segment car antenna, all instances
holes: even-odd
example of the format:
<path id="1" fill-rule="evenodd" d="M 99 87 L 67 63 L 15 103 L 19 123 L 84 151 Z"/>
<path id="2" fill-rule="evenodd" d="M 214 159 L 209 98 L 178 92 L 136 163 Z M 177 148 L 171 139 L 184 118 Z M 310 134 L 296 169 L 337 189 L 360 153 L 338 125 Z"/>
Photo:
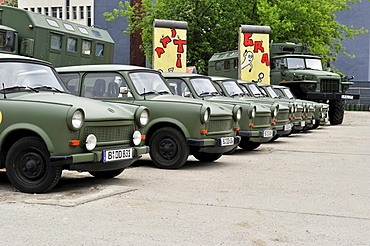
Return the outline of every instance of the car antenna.
<path id="1" fill-rule="evenodd" d="M 4 89 L 5 89 L 4 83 L 2 83 L 3 89 L 3 91 L 4 99 L 8 98 L 6 96 L 6 94 Z"/>

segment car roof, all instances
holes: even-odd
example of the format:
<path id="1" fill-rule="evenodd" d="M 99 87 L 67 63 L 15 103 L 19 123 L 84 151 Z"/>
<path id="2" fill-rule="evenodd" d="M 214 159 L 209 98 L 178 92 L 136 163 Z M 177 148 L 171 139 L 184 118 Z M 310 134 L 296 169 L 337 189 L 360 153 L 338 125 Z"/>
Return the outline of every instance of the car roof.
<path id="1" fill-rule="evenodd" d="M 70 66 L 55 68 L 59 72 L 79 72 L 84 71 L 89 72 L 93 71 L 93 72 L 114 71 L 134 71 L 138 70 L 153 71 L 157 71 L 152 69 L 143 67 L 130 65 L 112 64 L 100 64 L 98 65 L 86 65 Z"/>

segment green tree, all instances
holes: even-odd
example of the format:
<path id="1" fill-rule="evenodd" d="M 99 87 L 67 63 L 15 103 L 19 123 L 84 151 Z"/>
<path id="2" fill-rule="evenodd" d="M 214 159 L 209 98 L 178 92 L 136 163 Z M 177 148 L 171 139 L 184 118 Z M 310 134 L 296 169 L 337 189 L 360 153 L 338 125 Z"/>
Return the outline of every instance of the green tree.
<path id="1" fill-rule="evenodd" d="M 14 7 L 18 7 L 18 0 L 6 0 L 0 5 L 6 5 Z"/>
<path id="2" fill-rule="evenodd" d="M 194 65 L 198 68 L 200 73 L 206 74 L 208 61 L 213 53 L 236 49 L 238 40 L 237 31 L 239 25 L 258 25 L 271 27 L 270 39 L 276 42 L 285 42 L 297 38 L 300 42 L 308 44 L 314 52 L 320 53 L 324 59 L 335 59 L 338 53 L 345 50 L 340 41 L 367 32 L 363 28 L 356 30 L 341 24 L 335 21 L 335 12 L 350 8 L 348 4 L 360 2 L 360 0 L 309 0 L 303 1 L 297 0 L 190 0 L 142 0 L 141 4 L 130 5 L 129 1 L 119 2 L 119 8 L 104 14 L 108 21 L 112 21 L 119 17 L 126 16 L 129 25 L 125 33 L 132 33 L 140 29 L 143 41 L 142 48 L 150 62 L 152 55 L 152 23 L 154 19 L 175 20 L 188 22 L 188 45 L 187 53 L 188 65 Z"/>

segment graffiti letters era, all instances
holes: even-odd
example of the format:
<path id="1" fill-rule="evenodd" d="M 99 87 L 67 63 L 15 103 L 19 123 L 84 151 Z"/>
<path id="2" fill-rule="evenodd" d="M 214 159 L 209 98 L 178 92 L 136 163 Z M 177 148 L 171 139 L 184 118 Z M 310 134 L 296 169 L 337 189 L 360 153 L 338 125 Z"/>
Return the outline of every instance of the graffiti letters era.
<path id="1" fill-rule="evenodd" d="M 239 63 L 240 73 L 239 77 L 243 80 L 252 81 L 269 84 L 270 69 L 269 54 L 269 33 L 264 33 L 252 32 L 255 31 L 254 29 L 252 25 L 248 33 L 248 28 L 240 28 L 239 41 Z"/>

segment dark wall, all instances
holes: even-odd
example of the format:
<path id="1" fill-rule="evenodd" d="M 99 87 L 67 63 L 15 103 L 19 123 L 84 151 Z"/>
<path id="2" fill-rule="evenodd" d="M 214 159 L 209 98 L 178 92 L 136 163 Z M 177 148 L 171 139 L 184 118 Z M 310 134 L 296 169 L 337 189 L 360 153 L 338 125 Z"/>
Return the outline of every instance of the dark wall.
<path id="1" fill-rule="evenodd" d="M 353 59 L 347 57 L 342 54 L 338 55 L 338 60 L 332 63 L 335 67 L 337 69 L 344 74 L 350 76 L 355 76 L 354 80 L 359 81 L 370 81 L 369 68 L 370 66 L 369 61 L 370 53 L 369 49 L 370 33 L 361 35 L 355 36 L 354 40 L 346 40 L 341 43 L 346 47 L 346 52 L 352 55 L 355 55 L 355 58 Z M 359 29 L 363 27 L 368 30 L 370 30 L 370 17 L 369 13 L 370 7 L 370 1 L 363 1 L 363 2 L 350 5 L 353 8 L 336 13 L 337 18 L 335 19 L 340 23 L 349 26 L 353 25 L 355 29 Z"/>
<path id="2" fill-rule="evenodd" d="M 95 2 L 95 14 L 94 12 L 95 20 L 95 25 L 99 26 L 103 29 L 107 30 L 110 34 L 115 43 L 115 51 L 113 63 L 118 64 L 126 64 L 126 65 L 130 64 L 130 35 L 123 34 L 123 31 L 127 28 L 128 24 L 125 17 L 120 17 L 112 22 L 107 22 L 103 16 L 104 12 L 112 12 L 114 8 L 118 9 L 119 3 L 122 0 L 100 0 Z"/>

